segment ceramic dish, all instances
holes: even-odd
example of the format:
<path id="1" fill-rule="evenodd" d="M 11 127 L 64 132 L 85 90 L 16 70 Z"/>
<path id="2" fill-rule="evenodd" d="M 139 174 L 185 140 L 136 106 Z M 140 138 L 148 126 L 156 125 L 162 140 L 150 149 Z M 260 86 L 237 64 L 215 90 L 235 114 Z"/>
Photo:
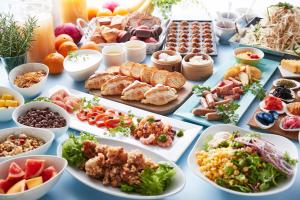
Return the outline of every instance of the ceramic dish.
<path id="1" fill-rule="evenodd" d="M 49 108 L 51 111 L 58 112 L 60 116 L 62 116 L 66 121 L 66 126 L 59 128 L 46 128 L 51 131 L 55 134 L 56 139 L 62 135 L 67 132 L 68 129 L 70 124 L 70 118 L 67 112 L 62 108 L 53 103 L 47 102 L 40 102 L 32 101 L 34 102 L 27 103 L 22 106 L 18 107 L 13 113 L 13 119 L 16 124 L 20 127 L 29 127 L 18 122 L 18 117 L 23 115 L 28 111 L 33 108 L 38 108 L 40 109 Z"/>
<path id="2" fill-rule="evenodd" d="M 136 62 L 136 63 L 140 63 L 144 61 L 146 57 L 146 43 L 142 41 L 138 40 L 132 40 L 124 43 L 124 45 L 127 51 L 127 61 Z"/>
<path id="3" fill-rule="evenodd" d="M 6 93 L 12 95 L 18 102 L 19 106 L 22 106 L 24 103 L 24 99 L 22 95 L 18 92 L 9 88 L 4 87 L 0 86 L 0 95 L 3 95 L 1 94 Z M 0 122 L 8 121 L 12 119 L 12 114 L 17 107 L 10 107 L 8 108 L 0 108 Z"/>
<path id="4" fill-rule="evenodd" d="M 179 192 L 184 188 L 185 184 L 185 177 L 182 171 L 175 163 L 170 161 L 164 157 L 158 154 L 144 148 L 122 141 L 117 141 L 113 139 L 102 138 L 98 140 L 102 144 L 113 146 L 121 146 L 127 151 L 135 150 L 139 150 L 148 158 L 155 162 L 159 162 L 168 163 L 175 168 L 176 172 L 175 176 L 173 177 L 173 181 L 172 183 L 163 194 L 155 196 L 146 196 L 138 194 L 133 193 L 131 194 L 122 192 L 120 189 L 107 186 L 108 187 L 103 186 L 102 182 L 98 180 L 88 177 L 85 172 L 79 169 L 69 166 L 67 167 L 67 171 L 76 179 L 86 185 L 96 190 L 115 196 L 131 199 L 161 199 L 175 194 Z M 57 147 L 57 155 L 62 157 L 62 146 L 63 142 Z"/>
<path id="5" fill-rule="evenodd" d="M 232 133 L 234 131 L 238 131 L 242 135 L 248 134 L 250 132 L 248 131 L 233 125 L 216 125 L 208 128 L 201 134 L 192 150 L 191 151 L 188 157 L 188 164 L 190 169 L 198 176 L 216 188 L 224 191 L 230 193 L 243 196 L 264 196 L 273 195 L 285 191 L 292 186 L 296 179 L 297 175 L 297 166 L 295 166 L 293 175 L 284 181 L 279 183 L 276 187 L 271 188 L 267 191 L 254 193 L 245 193 L 232 190 L 221 186 L 217 184 L 209 179 L 203 174 L 201 172 L 197 163 L 195 154 L 200 150 L 202 150 L 209 139 L 212 138 L 215 133 L 222 132 L 228 132 Z M 262 139 L 267 141 L 275 145 L 280 147 L 280 152 L 286 152 L 293 158 L 299 160 L 298 156 L 298 152 L 296 147 L 294 143 L 287 139 L 281 136 L 270 134 L 258 133 Z"/>
<path id="6" fill-rule="evenodd" d="M 296 97 L 296 95 L 294 91 L 292 89 L 291 92 L 293 98 L 291 99 L 286 99 L 280 98 L 282 101 L 289 103 L 294 101 Z M 275 97 L 272 93 L 273 93 L 275 89 L 272 89 L 269 94 L 270 96 L 274 96 Z M 276 97 L 278 98 L 280 97 Z"/>
<path id="7" fill-rule="evenodd" d="M 273 86 L 276 87 L 281 86 L 277 84 L 279 83 L 277 82 L 284 80 L 290 81 L 294 83 L 296 85 L 294 87 L 290 87 L 289 89 L 294 90 L 299 88 L 300 87 L 300 83 L 297 81 L 290 79 L 278 78 L 280 79 L 275 79 L 277 80 L 273 81 Z"/>
<path id="8" fill-rule="evenodd" d="M 289 71 L 285 69 L 279 65 L 278 68 L 280 72 L 282 77 L 287 78 L 300 78 L 300 74 L 294 73 Z"/>
<path id="9" fill-rule="evenodd" d="M 37 187 L 26 191 L 13 194 L 1 194 L 0 192 L 0 199 L 13 200 L 29 200 L 38 199 L 44 195 L 52 189 L 59 180 L 61 177 L 64 171 L 67 166 L 67 161 L 64 159 L 56 156 L 44 155 L 38 156 L 34 155 L 36 156 L 24 156 L 8 160 L 0 163 L 0 169 L 1 167 L 0 175 L 0 179 L 5 178 L 7 175 L 7 171 L 9 167 L 10 163 L 15 162 L 22 168 L 24 168 L 25 162 L 28 159 L 40 159 L 45 160 L 48 165 L 53 165 L 57 171 L 58 173 L 48 181 Z"/>
<path id="10" fill-rule="evenodd" d="M 274 126 L 276 120 L 274 120 L 274 122 L 268 125 L 266 125 L 262 124 L 258 119 L 257 121 L 256 115 L 259 113 L 256 113 L 254 118 L 256 123 L 260 128 L 264 129 L 268 129 Z"/>
<path id="11" fill-rule="evenodd" d="M 284 131 L 294 131 L 299 132 L 300 130 L 300 128 L 291 129 L 287 129 L 283 128 L 283 122 L 284 118 L 282 118 L 279 123 L 279 128 L 283 130 Z"/>
<path id="12" fill-rule="evenodd" d="M 74 54 L 69 55 L 64 59 L 64 63 L 63 63 L 65 71 L 76 81 L 81 81 L 85 80 L 93 74 L 98 68 L 99 67 L 102 60 L 102 54 L 99 52 L 95 50 L 79 50 L 75 52 L 74 53 Z"/>
<path id="13" fill-rule="evenodd" d="M 264 55 L 263 51 L 260 50 L 256 48 L 246 47 L 239 47 L 241 48 L 236 48 L 234 51 L 234 55 L 237 62 L 240 63 L 246 64 L 254 66 L 258 66 L 258 65 L 262 59 L 263 59 Z M 255 53 L 260 58 L 254 59 L 241 58 L 237 55 L 243 53 L 244 53 L 247 52 Z"/>
<path id="14" fill-rule="evenodd" d="M 16 128 L 9 128 L 0 130 L 0 140 L 1 142 L 5 140 L 8 136 L 13 135 L 18 135 L 22 133 L 25 133 L 26 135 L 34 137 L 43 140 L 45 143 L 37 148 L 32 150 L 15 155 L 14 156 L 0 157 L 0 162 L 2 162 L 9 159 L 23 156 L 34 155 L 41 155 L 45 154 L 48 150 L 50 148 L 55 136 L 51 131 L 45 129 L 29 128 L 20 128 L 14 127 Z"/>
<path id="15" fill-rule="evenodd" d="M 181 72 L 181 63 L 182 59 L 180 54 L 178 52 L 169 50 L 161 50 L 152 54 L 151 59 L 152 64 L 155 68 L 156 67 L 161 70 L 167 70 L 172 72 L 175 71 Z M 167 54 L 170 56 L 176 56 L 177 59 L 176 60 L 168 61 L 163 61 L 159 59 L 160 54 L 163 54 L 161 53 Z"/>
<path id="16" fill-rule="evenodd" d="M 39 63 L 27 63 L 18 66 L 11 70 L 9 74 L 9 80 L 12 86 L 15 90 L 19 92 L 26 97 L 34 97 L 38 95 L 44 89 L 49 73 L 49 69 L 45 64 Z M 37 70 L 41 70 L 45 72 L 46 74 L 45 76 L 41 78 L 41 80 L 37 83 L 27 88 L 21 88 L 14 84 L 14 82 L 17 76 L 22 75 L 25 73 L 30 72 L 39 71 Z"/>
<path id="17" fill-rule="evenodd" d="M 286 103 L 282 102 L 283 109 L 281 110 L 274 110 L 279 114 L 284 114 L 286 111 Z M 262 100 L 259 104 L 261 110 L 265 112 L 268 112 L 271 111 L 264 108 L 265 106 L 265 102 L 263 101 Z"/>
<path id="18" fill-rule="evenodd" d="M 205 118 L 196 116 L 192 113 L 192 110 L 199 105 L 199 96 L 193 94 L 180 108 L 175 111 L 174 115 L 181 117 L 185 119 L 202 125 L 209 126 L 224 123 L 221 121 L 207 121 Z M 262 72 L 262 76 L 260 80 L 260 84 L 265 85 L 277 68 L 278 63 L 274 61 L 266 59 L 263 59 L 259 67 Z M 223 79 L 224 74 L 228 67 L 229 66 L 233 66 L 233 62 L 228 62 L 230 63 L 225 63 L 218 69 L 217 73 L 213 74 L 209 79 L 202 84 L 204 86 L 209 86 L 212 88 L 217 85 L 218 82 Z M 255 98 L 255 97 L 252 93 L 248 92 L 248 93 L 244 94 L 239 101 L 237 101 L 240 106 L 236 111 L 236 114 L 238 114 L 238 119 L 240 119 Z"/>
<path id="19" fill-rule="evenodd" d="M 163 123 L 171 124 L 175 130 L 183 129 L 184 133 L 184 137 L 177 137 L 176 136 L 172 144 L 169 148 L 162 148 L 158 146 L 150 145 L 144 145 L 139 141 L 130 136 L 130 137 L 119 135 L 112 137 L 107 134 L 107 128 L 99 128 L 96 126 L 90 125 L 86 122 L 78 120 L 75 114 L 69 114 L 70 120 L 70 127 L 76 130 L 81 131 L 87 131 L 92 134 L 105 138 L 111 138 L 115 140 L 121 140 L 144 148 L 150 150 L 163 156 L 173 161 L 177 161 L 189 146 L 197 135 L 198 135 L 203 127 L 192 124 L 153 113 L 126 105 L 109 100 L 102 98 L 100 100 L 100 104 L 107 108 L 111 108 L 120 112 L 127 113 L 130 111 L 135 117 L 145 117 L 150 115 L 157 119 L 161 119 Z M 62 86 L 57 86 L 42 94 L 44 96 L 50 97 L 52 94 L 60 89 L 64 89 L 72 95 L 80 98 L 84 97 L 87 99 L 92 99 L 95 97 L 92 95 L 75 90 L 70 89 L 70 91 Z"/>

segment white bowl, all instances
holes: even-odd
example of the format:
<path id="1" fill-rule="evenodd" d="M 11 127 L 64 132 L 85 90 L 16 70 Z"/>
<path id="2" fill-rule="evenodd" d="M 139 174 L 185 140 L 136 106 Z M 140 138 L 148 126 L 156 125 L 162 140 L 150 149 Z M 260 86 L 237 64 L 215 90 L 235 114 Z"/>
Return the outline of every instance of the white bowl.
<path id="1" fill-rule="evenodd" d="M 45 84 L 46 84 L 49 73 L 49 69 L 45 64 L 39 63 L 27 63 L 18 66 L 11 70 L 9 74 L 9 80 L 13 88 L 19 92 L 26 97 L 34 97 L 38 95 L 44 88 Z M 29 72 L 38 71 L 38 70 L 42 70 L 46 72 L 46 76 L 42 77 L 41 81 L 35 84 L 30 87 L 26 88 L 21 88 L 14 84 L 14 80 L 15 80 L 17 76 L 22 75 L 25 73 Z"/>
<path id="2" fill-rule="evenodd" d="M 88 62 L 87 60 L 82 60 L 82 62 L 75 65 L 70 63 L 70 55 L 69 55 L 64 59 L 64 63 L 63 63 L 65 71 L 76 81 L 81 81 L 85 80 L 91 76 L 97 70 L 101 63 L 103 57 L 101 53 L 95 50 L 79 50 L 77 51 L 78 55 L 85 54 L 89 54 L 93 55 L 93 54 L 97 56 L 97 57 L 98 58 L 93 61 Z"/>
<path id="3" fill-rule="evenodd" d="M 104 59 L 104 63 L 107 67 L 114 66 L 119 66 L 126 62 L 127 58 L 127 52 L 125 46 L 121 44 L 112 44 L 114 45 L 109 45 L 104 47 L 102 50 L 103 57 Z"/>
<path id="4" fill-rule="evenodd" d="M 119 146 L 123 147 L 126 151 L 139 150 L 148 158 L 155 162 L 161 162 L 170 164 L 176 170 L 176 174 L 175 174 L 169 187 L 162 194 L 154 196 L 147 196 L 139 194 L 133 193 L 131 194 L 123 192 L 118 188 L 116 188 L 109 186 L 104 186 L 101 181 L 90 177 L 83 171 L 77 168 L 70 166 L 67 167 L 67 171 L 76 179 L 86 185 L 94 189 L 114 196 L 131 199 L 142 199 L 146 200 L 151 199 L 162 199 L 166 197 L 174 195 L 179 192 L 184 188 L 185 184 L 185 176 L 181 169 L 173 162 L 158 154 L 139 146 L 134 145 L 126 142 L 108 138 L 98 138 L 98 141 L 102 144 L 113 146 Z M 64 142 L 60 143 L 57 149 L 57 155 L 62 157 L 62 144 L 66 141 L 62 141 Z"/>
<path id="5" fill-rule="evenodd" d="M 124 43 L 125 48 L 126 46 L 127 54 L 127 60 L 130 61 L 138 63 L 140 63 L 145 60 L 146 56 L 146 43 L 142 41 L 138 40 L 132 40 Z"/>
<path id="6" fill-rule="evenodd" d="M 23 128 L 16 127 L 12 128 L 9 128 L 1 130 L 0 131 L 0 141 L 5 141 L 8 136 L 13 135 L 18 135 L 22 133 L 25 133 L 26 135 L 38 138 L 44 141 L 45 143 L 41 146 L 35 149 L 22 153 L 13 156 L 1 157 L 0 158 L 0 162 L 2 162 L 9 159 L 23 156 L 32 155 L 42 155 L 46 153 L 50 147 L 53 141 L 55 136 L 53 132 L 50 131 L 45 129 L 33 128 Z"/>
<path id="7" fill-rule="evenodd" d="M 13 95 L 16 101 L 17 100 L 19 102 L 19 106 L 22 106 L 24 103 L 24 99 L 22 95 L 18 92 L 9 88 L 4 87 L 0 86 L 0 95 L 4 94 L 2 93 L 7 93 Z M 16 108 L 0 108 L 0 122 L 8 121 L 12 119 L 12 114 Z"/>
<path id="8" fill-rule="evenodd" d="M 247 196 L 262 196 L 273 195 L 284 191 L 291 187 L 295 181 L 297 174 L 297 166 L 294 167 L 294 174 L 289 178 L 281 182 L 276 186 L 268 190 L 263 192 L 251 193 L 245 193 L 232 190 L 221 186 L 217 184 L 209 179 L 203 174 L 201 172 L 197 163 L 195 154 L 204 148 L 209 138 L 212 138 L 215 133 L 220 132 L 224 132 L 224 131 L 228 132 L 239 131 L 240 135 L 245 135 L 252 131 L 242 129 L 233 125 L 226 125 L 220 124 L 222 125 L 214 125 L 209 127 L 205 130 L 203 132 L 198 139 L 190 153 L 188 157 L 188 164 L 190 169 L 198 176 L 216 188 L 217 188 L 226 192 L 238 195 Z M 259 133 L 261 138 L 273 144 L 279 148 L 281 152 L 287 152 L 294 159 L 299 160 L 298 156 L 298 152 L 295 144 L 286 138 L 278 135 L 270 134 Z"/>
<path id="9" fill-rule="evenodd" d="M 32 108 L 38 108 L 40 109 L 49 108 L 51 111 L 58 112 L 60 116 L 64 117 L 66 120 L 66 126 L 59 128 L 45 128 L 48 130 L 52 131 L 55 135 L 56 138 L 60 137 L 62 135 L 67 132 L 68 127 L 69 129 L 70 121 L 70 117 L 69 115 L 64 109 L 53 103 L 47 102 L 42 102 L 32 101 L 34 102 L 27 103 L 22 106 L 18 107 L 13 113 L 12 117 L 15 123 L 20 127 L 29 127 L 18 122 L 18 120 L 17 120 L 19 116 L 23 115 Z"/>
<path id="10" fill-rule="evenodd" d="M 6 178 L 7 174 L 7 171 L 11 162 L 16 162 L 20 167 L 24 168 L 26 159 L 41 159 L 46 160 L 46 166 L 48 166 L 53 165 L 56 169 L 58 173 L 53 177 L 52 178 L 41 185 L 29 190 L 27 190 L 23 192 L 12 194 L 0 194 L 0 199 L 13 200 L 30 200 L 37 199 L 41 197 L 51 190 L 58 181 L 62 175 L 67 165 L 67 161 L 64 159 L 60 158 L 56 156 L 46 155 L 36 155 L 32 156 L 25 156 L 12 159 L 5 161 L 0 163 L 0 179 L 2 178 Z"/>
<path id="11" fill-rule="evenodd" d="M 283 109 L 281 110 L 273 110 L 275 111 L 279 114 L 284 114 L 286 112 L 287 108 L 285 107 L 287 107 L 286 103 L 282 101 L 282 103 Z M 259 104 L 260 109 L 265 112 L 268 112 L 272 110 L 269 110 L 265 109 L 265 100 L 262 100 Z"/>

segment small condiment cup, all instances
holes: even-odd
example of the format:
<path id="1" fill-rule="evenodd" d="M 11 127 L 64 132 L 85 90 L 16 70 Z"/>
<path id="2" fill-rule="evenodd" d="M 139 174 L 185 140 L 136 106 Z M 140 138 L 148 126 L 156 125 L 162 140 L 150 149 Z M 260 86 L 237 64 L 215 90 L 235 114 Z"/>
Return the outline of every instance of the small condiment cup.
<path id="1" fill-rule="evenodd" d="M 214 61 L 213 60 L 210 56 L 206 54 L 196 53 L 190 53 L 192 54 L 188 54 L 183 58 L 182 63 L 182 72 L 183 74 L 188 80 L 197 81 L 205 79 L 212 75 L 213 71 L 213 65 Z M 189 59 L 195 56 L 202 56 L 208 60 L 200 64 L 191 63 Z"/>
<path id="2" fill-rule="evenodd" d="M 254 66 L 258 66 L 258 65 L 261 61 L 263 59 L 264 55 L 263 51 L 260 50 L 260 49 L 249 47 L 240 47 L 235 49 L 234 50 L 234 55 L 237 63 L 240 63 Z M 256 54 L 260 57 L 257 59 L 251 59 L 241 58 L 237 55 L 245 52 L 251 52 Z"/>
<path id="3" fill-rule="evenodd" d="M 222 22 L 223 20 L 227 21 L 231 21 L 234 22 L 238 19 L 238 15 L 234 12 L 230 12 L 226 11 L 227 12 L 218 12 L 217 14 L 219 18 Z"/>
<path id="4" fill-rule="evenodd" d="M 236 30 L 235 23 L 231 21 L 225 20 L 221 21 L 217 21 L 215 25 L 216 29 L 216 34 L 219 38 L 219 43 L 224 44 L 228 44 L 228 40 L 235 34 Z"/>
<path id="5" fill-rule="evenodd" d="M 152 64 L 153 66 L 159 68 L 157 69 L 170 71 L 172 72 L 175 71 L 181 72 L 181 64 L 182 58 L 180 54 L 178 52 L 169 50 L 161 50 L 154 53 L 153 54 L 151 58 Z M 165 53 L 171 56 L 177 56 L 178 58 L 177 60 L 171 61 L 165 61 L 159 60 L 159 56 L 161 53 Z"/>
<path id="6" fill-rule="evenodd" d="M 130 40 L 132 41 L 127 41 L 124 45 L 127 51 L 127 60 L 133 62 L 139 63 L 143 62 L 146 57 L 146 43 L 142 41 L 138 40 Z"/>
<path id="7" fill-rule="evenodd" d="M 105 46 L 102 51 L 103 56 L 105 65 L 109 67 L 112 66 L 117 66 L 121 65 L 126 62 L 126 49 L 123 45 L 119 44 L 117 44 L 113 45 Z"/>

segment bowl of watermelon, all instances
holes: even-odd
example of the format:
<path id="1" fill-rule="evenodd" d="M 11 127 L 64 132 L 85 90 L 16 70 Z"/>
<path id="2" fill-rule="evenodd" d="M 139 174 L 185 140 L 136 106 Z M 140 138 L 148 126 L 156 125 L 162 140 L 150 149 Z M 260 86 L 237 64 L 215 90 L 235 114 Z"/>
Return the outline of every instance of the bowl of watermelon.
<path id="1" fill-rule="evenodd" d="M 41 156 L 26 156 L 20 157 L 13 159 L 8 160 L 0 163 L 0 199 L 19 200 L 28 200 L 37 199 L 41 197 L 47 193 L 57 183 L 64 171 L 67 165 L 67 161 L 64 159 L 56 156 L 46 155 Z"/>

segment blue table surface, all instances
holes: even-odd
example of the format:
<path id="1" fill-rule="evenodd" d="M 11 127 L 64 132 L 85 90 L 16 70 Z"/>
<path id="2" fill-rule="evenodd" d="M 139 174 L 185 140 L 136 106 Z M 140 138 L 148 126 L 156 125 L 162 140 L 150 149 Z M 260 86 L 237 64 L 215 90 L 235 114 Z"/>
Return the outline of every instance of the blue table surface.
<path id="1" fill-rule="evenodd" d="M 239 200 L 254 199 L 268 200 L 266 199 L 280 200 L 284 199 L 293 200 L 299 199 L 300 193 L 300 175 L 298 174 L 295 182 L 291 188 L 286 191 L 276 195 L 265 197 L 246 197 L 234 195 L 224 192 L 215 188 L 198 177 L 188 168 L 187 161 L 188 155 L 195 143 L 196 138 L 177 163 L 185 173 L 186 177 L 186 184 L 184 189 L 177 194 L 165 199 L 187 199 L 192 200 L 196 199 L 231 200 Z M 87 199 L 99 199 L 116 200 L 121 198 L 112 196 L 95 190 L 81 183 L 76 180 L 66 172 L 65 172 L 60 180 L 51 191 L 41 198 L 43 200 L 47 200 L 62 199 L 66 200 Z M 65 72 L 57 76 L 50 76 L 45 89 L 47 90 L 56 85 L 63 85 L 67 87 L 79 90 L 83 90 L 83 83 L 74 82 Z M 214 58 L 216 71 L 229 66 L 224 66 L 223 63 L 227 63 L 228 59 L 234 59 L 232 55 L 232 47 L 228 46 L 219 46 L 218 51 L 219 55 Z M 259 101 L 256 99 L 251 105 L 241 119 L 238 126 L 249 130 L 247 123 L 254 112 L 258 105 Z M 6 71 L 4 70 L 3 66 L 0 66 L 0 85 L 5 86 L 9 86 L 9 84 Z M 273 80 L 279 77 L 279 71 L 277 70 L 267 84 L 265 88 L 270 90 Z M 0 129 L 2 129 L 16 126 L 13 121 L 0 123 Z M 55 141 L 48 153 L 56 155 L 56 149 L 59 141 Z M 300 146 L 298 142 L 294 141 L 299 153 Z M 149 58 L 145 61 L 149 63 Z M 299 164 L 298 166 L 298 172 L 300 169 Z M 171 115 L 169 117 L 175 117 Z"/>

